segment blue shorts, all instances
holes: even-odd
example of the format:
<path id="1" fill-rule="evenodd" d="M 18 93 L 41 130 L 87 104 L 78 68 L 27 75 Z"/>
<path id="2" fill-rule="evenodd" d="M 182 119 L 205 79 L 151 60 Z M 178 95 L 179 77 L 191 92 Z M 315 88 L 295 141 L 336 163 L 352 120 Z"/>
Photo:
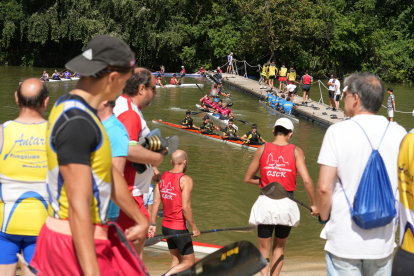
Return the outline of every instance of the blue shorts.
<path id="1" fill-rule="evenodd" d="M 30 262 L 34 254 L 37 236 L 12 235 L 6 233 L 0 232 L 0 246 L 1 250 L 0 259 L 0 265 L 4 265 L 17 263 L 18 259 L 16 255 L 17 253 L 21 253 L 22 250 L 25 261 L 30 264 Z"/>

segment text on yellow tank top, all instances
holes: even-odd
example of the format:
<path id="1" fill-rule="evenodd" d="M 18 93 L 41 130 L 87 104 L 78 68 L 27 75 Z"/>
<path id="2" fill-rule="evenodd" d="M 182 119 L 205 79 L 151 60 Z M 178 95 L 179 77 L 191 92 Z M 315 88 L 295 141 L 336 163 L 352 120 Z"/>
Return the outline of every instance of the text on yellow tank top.
<path id="1" fill-rule="evenodd" d="M 398 178 L 399 182 L 400 208 L 400 245 L 402 249 L 413 254 L 414 254 L 414 165 L 414 133 L 411 132 L 406 135 L 401 145 L 398 160 Z"/>
<path id="2" fill-rule="evenodd" d="M 271 64 L 269 67 L 269 76 L 274 76 L 275 74 L 276 68 L 277 67 Z"/>
<path id="3" fill-rule="evenodd" d="M 51 138 L 54 126 L 62 114 L 68 110 L 74 108 L 82 110 L 88 114 L 94 121 L 98 127 L 101 133 L 101 139 L 100 143 L 90 155 L 90 159 L 92 178 L 93 198 L 91 202 L 90 211 L 93 224 L 106 224 L 107 212 L 111 191 L 111 151 L 109 139 L 104 128 L 96 114 L 80 101 L 73 99 L 69 99 L 62 102 L 58 101 L 54 106 L 50 114 L 47 131 L 47 143 L 46 147 L 48 156 L 48 166 L 47 183 L 50 196 L 49 211 L 50 216 L 60 219 L 68 219 L 69 204 L 66 192 L 66 184 L 59 171 L 57 155 L 52 144 Z"/>
<path id="4" fill-rule="evenodd" d="M 47 211 L 48 195 L 46 187 L 47 164 L 46 145 L 46 134 L 47 122 L 35 124 L 26 124 L 13 121 L 9 121 L 3 124 L 3 143 L 0 154 L 0 214 L 1 232 L 14 235 L 38 236 L 47 216 Z"/>

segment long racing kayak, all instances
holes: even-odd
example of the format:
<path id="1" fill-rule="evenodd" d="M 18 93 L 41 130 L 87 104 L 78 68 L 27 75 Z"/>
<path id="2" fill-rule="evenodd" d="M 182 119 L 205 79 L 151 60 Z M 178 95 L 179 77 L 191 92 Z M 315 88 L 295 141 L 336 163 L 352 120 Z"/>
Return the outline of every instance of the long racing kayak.
<path id="1" fill-rule="evenodd" d="M 259 100 L 259 103 L 263 105 L 269 110 L 276 113 L 277 115 L 285 117 L 290 119 L 295 122 L 299 122 L 299 119 L 295 116 L 291 114 L 287 114 L 283 113 L 280 112 L 275 109 L 272 108 L 265 103 L 263 101 Z"/>
<path id="2" fill-rule="evenodd" d="M 198 104 L 196 104 L 196 106 L 199 110 L 204 111 L 204 113 L 209 115 L 209 117 L 228 126 L 228 119 L 224 120 L 221 119 L 213 115 L 213 112 L 209 111 L 207 111 Z M 234 123 L 233 126 L 237 131 L 238 129 L 238 128 Z"/>
<path id="3" fill-rule="evenodd" d="M 158 85 L 157 84 L 156 88 L 170 88 L 179 87 L 177 88 L 182 87 L 197 87 L 197 85 L 201 87 L 205 86 L 203 85 L 205 84 L 198 84 L 190 83 L 188 84 L 182 84 L 178 85 L 168 84 L 164 85 L 164 87 L 162 87 Z"/>
<path id="4" fill-rule="evenodd" d="M 205 75 L 197 74 L 187 74 L 186 72 L 185 76 L 194 77 L 205 77 Z M 164 73 L 164 76 L 174 76 L 172 75 L 176 74 L 177 77 L 180 77 L 181 75 L 180 73 Z M 152 74 L 156 76 L 161 75 L 160 73 L 156 72 L 152 72 Z"/>
<path id="5" fill-rule="evenodd" d="M 260 145 L 252 145 L 246 144 L 243 142 L 239 140 L 232 140 L 224 139 L 220 136 L 216 134 L 204 134 L 195 129 L 184 129 L 179 125 L 167 122 L 163 122 L 162 120 L 152 120 L 153 123 L 157 124 L 161 124 L 168 127 L 176 129 L 202 137 L 212 140 L 225 143 L 225 144 L 248 150 L 256 151 L 257 149 Z"/>
<path id="6" fill-rule="evenodd" d="M 50 79 L 47 81 L 45 81 L 41 80 L 41 81 L 46 83 L 53 82 L 61 82 L 76 81 L 80 79 L 81 78 L 75 77 L 74 77 L 70 79 L 65 79 L 63 78 L 59 80 L 51 79 Z M 23 82 L 19 82 L 20 85 Z"/>

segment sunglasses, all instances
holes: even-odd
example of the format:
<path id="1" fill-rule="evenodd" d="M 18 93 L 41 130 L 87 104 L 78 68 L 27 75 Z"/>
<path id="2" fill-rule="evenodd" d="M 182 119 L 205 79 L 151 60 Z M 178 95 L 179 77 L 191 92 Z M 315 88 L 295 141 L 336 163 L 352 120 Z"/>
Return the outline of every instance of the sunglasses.
<path id="1" fill-rule="evenodd" d="M 156 93 L 156 86 L 146 86 L 147 88 L 151 88 L 153 93 Z"/>

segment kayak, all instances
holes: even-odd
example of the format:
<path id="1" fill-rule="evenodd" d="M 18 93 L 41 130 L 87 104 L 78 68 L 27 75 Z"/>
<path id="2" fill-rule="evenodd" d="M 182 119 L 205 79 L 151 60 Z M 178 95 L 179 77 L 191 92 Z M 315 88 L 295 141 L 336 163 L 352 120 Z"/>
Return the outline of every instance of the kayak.
<path id="1" fill-rule="evenodd" d="M 259 103 L 263 105 L 269 110 L 276 113 L 276 114 L 281 116 L 284 117 L 288 118 L 295 122 L 299 122 L 299 119 L 295 116 L 291 114 L 288 114 L 282 113 L 272 108 L 265 103 L 263 101 L 259 100 Z"/>
<path id="2" fill-rule="evenodd" d="M 193 245 L 194 252 L 199 255 L 202 256 L 210 254 L 224 247 L 220 246 L 203 243 L 192 241 Z M 164 240 L 154 245 L 150 246 L 151 247 L 162 250 L 168 251 L 168 246 L 166 241 Z"/>
<path id="3" fill-rule="evenodd" d="M 185 76 L 194 77 L 205 77 L 205 75 L 197 74 L 187 74 L 186 72 Z M 177 77 L 179 77 L 182 75 L 179 73 L 164 73 L 164 76 L 173 76 L 173 74 L 176 74 Z M 156 72 L 152 72 L 152 74 L 156 76 L 160 75 L 160 73 Z"/>
<path id="4" fill-rule="evenodd" d="M 51 82 L 49 83 L 54 82 L 61 82 L 76 81 L 80 79 L 81 78 L 75 77 L 74 77 L 70 79 L 62 79 L 58 80 L 50 79 L 47 81 L 40 80 L 43 82 L 47 83 Z M 20 85 L 23 82 L 19 82 Z"/>
<path id="5" fill-rule="evenodd" d="M 205 109 L 200 106 L 202 105 L 196 104 L 196 106 L 199 110 L 204 111 L 204 113 L 209 115 L 210 117 L 211 118 L 226 125 L 227 127 L 228 125 L 228 120 L 222 120 L 212 114 L 214 113 L 210 111 L 205 111 Z M 234 123 L 233 126 L 237 131 L 238 129 L 238 128 Z"/>
<path id="6" fill-rule="evenodd" d="M 170 88 L 179 87 L 177 88 L 182 87 L 197 87 L 197 85 L 200 87 L 202 87 L 205 85 L 203 84 L 198 84 L 191 83 L 189 84 L 182 84 L 178 85 L 168 84 L 164 85 L 164 87 L 157 85 L 156 88 Z"/>
<path id="7" fill-rule="evenodd" d="M 204 134 L 194 129 L 184 129 L 179 125 L 167 122 L 163 122 L 162 120 L 152 120 L 153 123 L 157 124 L 161 124 L 168 127 L 181 130 L 191 134 L 197 135 L 197 136 L 216 141 L 225 143 L 225 144 L 240 148 L 249 150 L 256 151 L 257 149 L 260 145 L 252 145 L 246 144 L 243 142 L 239 140 L 232 140 L 224 139 L 220 136 L 216 134 Z"/>

